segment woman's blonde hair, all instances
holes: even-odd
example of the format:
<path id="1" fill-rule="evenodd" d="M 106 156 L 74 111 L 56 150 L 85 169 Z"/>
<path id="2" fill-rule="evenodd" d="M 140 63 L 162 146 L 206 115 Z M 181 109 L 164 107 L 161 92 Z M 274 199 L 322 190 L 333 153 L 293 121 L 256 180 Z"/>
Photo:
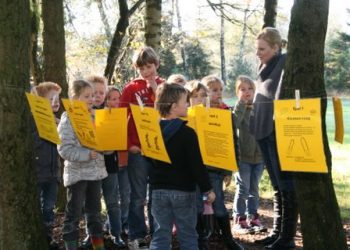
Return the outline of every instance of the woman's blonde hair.
<path id="1" fill-rule="evenodd" d="M 249 85 L 253 88 L 253 89 L 255 93 L 255 84 L 253 80 L 249 77 L 245 75 L 239 75 L 237 79 L 235 84 L 235 88 L 236 94 L 238 94 L 240 86 L 244 83 L 248 84 Z"/>
<path id="2" fill-rule="evenodd" d="M 270 46 L 270 47 L 274 47 L 276 44 L 280 49 L 282 46 L 282 40 L 281 36 L 279 32 L 276 28 L 270 27 L 266 27 L 258 34 L 256 40 L 261 39 L 267 42 Z"/>
<path id="3" fill-rule="evenodd" d="M 76 80 L 71 84 L 69 86 L 69 97 L 73 99 L 77 98 L 81 95 L 82 91 L 86 88 L 90 88 L 93 89 L 93 87 L 91 83 L 85 80 Z"/>

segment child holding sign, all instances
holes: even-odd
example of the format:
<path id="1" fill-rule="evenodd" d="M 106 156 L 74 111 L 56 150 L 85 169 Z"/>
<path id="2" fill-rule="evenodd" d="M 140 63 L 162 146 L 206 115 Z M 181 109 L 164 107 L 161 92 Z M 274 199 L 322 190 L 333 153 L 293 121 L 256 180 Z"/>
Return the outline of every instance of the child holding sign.
<path id="1" fill-rule="evenodd" d="M 52 235 L 52 231 L 54 223 L 54 209 L 57 197 L 58 189 L 58 185 L 60 181 L 60 163 L 56 144 L 40 138 L 37 129 L 33 128 L 34 140 L 34 157 L 36 166 L 38 194 L 40 201 L 40 205 L 43 217 L 44 226 L 46 230 L 47 238 L 51 248 L 58 247 L 58 243 L 53 240 Z M 57 113 L 60 107 L 59 100 L 59 95 L 61 91 L 61 87 L 57 84 L 52 82 L 44 82 L 32 88 L 32 93 L 45 98 L 50 101 L 53 113 Z M 59 122 L 58 118 L 55 122 Z"/>
<path id="2" fill-rule="evenodd" d="M 103 155 L 96 151 L 82 146 L 73 130 L 71 123 L 66 112 L 62 114 L 61 120 L 58 126 L 58 132 L 62 143 L 58 147 L 58 152 L 64 160 L 64 171 L 63 175 L 64 185 L 67 189 L 67 202 L 63 227 L 63 239 L 67 250 L 74 250 L 78 249 L 79 228 L 79 221 L 84 210 L 86 214 L 88 229 L 94 249 L 104 250 L 104 244 L 102 234 L 102 227 L 100 214 L 101 208 L 100 197 L 101 199 L 101 180 L 107 176 Z M 69 90 L 70 98 L 74 100 L 79 100 L 84 102 L 88 105 L 88 110 L 93 117 L 93 88 L 90 82 L 82 80 L 78 80 L 73 82 Z"/>
<path id="3" fill-rule="evenodd" d="M 153 160 L 150 176 L 150 182 L 153 188 L 152 195 L 152 214 L 154 218 L 155 228 L 151 244 L 150 249 L 161 249 L 159 250 L 171 249 L 172 227 L 174 221 L 176 226 L 181 249 L 198 249 L 196 226 L 196 183 L 202 192 L 207 194 L 207 202 L 213 202 L 215 198 L 215 194 L 211 190 L 208 174 L 203 164 L 199 148 L 198 140 L 194 130 L 185 125 L 186 122 L 178 118 L 187 116 L 187 92 L 182 86 L 175 84 L 163 84 L 157 89 L 156 106 L 162 118 L 160 124 L 166 148 L 169 156 L 171 160 L 171 164 L 157 160 Z"/>
<path id="4" fill-rule="evenodd" d="M 235 173 L 236 189 L 233 207 L 235 222 L 234 230 L 238 233 L 246 233 L 260 231 L 265 231 L 266 227 L 262 226 L 257 212 L 259 204 L 259 183 L 264 169 L 263 159 L 258 145 L 255 139 L 249 132 L 249 119 L 252 108 L 252 103 L 255 90 L 255 86 L 253 80 L 246 76 L 239 76 L 236 82 L 236 94 L 238 99 L 233 112 L 235 125 L 239 132 L 238 140 L 240 151 L 239 172 Z M 246 211 L 248 215 L 249 225 L 247 220 Z"/>
<path id="5" fill-rule="evenodd" d="M 231 231 L 231 227 L 229 217 L 224 201 L 223 182 L 228 186 L 231 180 L 232 176 L 232 172 L 227 170 L 217 168 L 214 166 L 208 166 L 208 169 L 210 181 L 216 195 L 216 199 L 213 205 L 214 213 L 216 217 L 224 242 L 229 249 L 243 249 L 238 243 L 234 241 Z M 223 83 L 221 79 L 213 75 L 209 75 L 205 77 L 201 81 L 207 88 L 209 93 L 210 103 L 210 107 L 214 108 L 225 109 L 230 108 L 222 101 Z M 236 130 L 233 127 L 234 135 Z M 235 152 L 237 147 L 234 148 Z"/>

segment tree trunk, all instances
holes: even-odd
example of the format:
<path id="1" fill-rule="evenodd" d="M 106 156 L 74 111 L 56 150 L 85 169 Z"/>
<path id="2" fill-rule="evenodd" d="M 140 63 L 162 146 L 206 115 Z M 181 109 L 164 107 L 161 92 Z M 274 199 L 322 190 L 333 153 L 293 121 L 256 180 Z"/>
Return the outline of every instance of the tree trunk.
<path id="1" fill-rule="evenodd" d="M 223 16 L 221 14 L 220 20 L 221 18 L 220 35 L 220 49 L 221 67 L 221 75 L 222 81 L 223 81 L 225 86 L 226 86 L 227 78 L 226 68 L 225 51 L 225 35 L 224 24 L 225 20 Z"/>
<path id="2" fill-rule="evenodd" d="M 289 43 L 288 48 L 288 54 L 283 81 L 282 98 L 294 98 L 294 89 L 300 89 L 302 98 L 321 97 L 322 125 L 324 148 L 329 174 L 305 173 L 295 173 L 295 179 L 297 198 L 300 210 L 304 249 L 336 249 L 338 250 L 347 249 L 346 241 L 332 180 L 331 167 L 331 153 L 329 147 L 326 130 L 325 116 L 327 103 L 324 79 L 324 45 L 327 28 L 329 0 L 302 0 L 295 1 L 292 12 L 288 38 Z"/>
<path id="3" fill-rule="evenodd" d="M 41 66 L 38 59 L 38 36 L 40 20 L 39 5 L 37 1 L 38 0 L 32 0 L 31 3 L 31 37 L 30 58 L 30 65 L 31 77 L 32 75 L 34 85 L 36 85 L 41 82 L 42 82 L 43 78 Z"/>
<path id="4" fill-rule="evenodd" d="M 100 13 L 101 20 L 104 25 L 105 33 L 108 40 L 108 43 L 110 43 L 112 39 L 111 30 L 109 25 L 107 16 L 104 10 L 102 0 L 96 0 L 97 5 L 99 10 L 99 15 Z"/>
<path id="5" fill-rule="evenodd" d="M 177 15 L 178 28 L 181 35 L 180 36 L 180 47 L 182 62 L 182 69 L 186 77 L 188 77 L 189 76 L 188 71 L 187 58 L 186 53 L 183 36 L 184 35 L 182 31 L 182 22 L 181 15 L 179 10 L 179 6 L 178 1 L 180 0 L 175 0 L 176 15 Z"/>
<path id="6" fill-rule="evenodd" d="M 104 76 L 108 79 L 108 82 L 110 85 L 113 75 L 116 64 L 116 61 L 118 57 L 120 48 L 127 29 L 129 25 L 129 18 L 137 9 L 144 1 L 145 0 L 138 0 L 130 10 L 128 8 L 127 1 L 125 0 L 118 0 L 119 5 L 119 9 L 120 15 L 116 28 L 111 44 L 108 54 L 107 60 L 107 64 L 104 72 Z"/>
<path id="7" fill-rule="evenodd" d="M 155 51 L 159 52 L 161 44 L 161 12 L 162 0 L 146 0 L 146 12 L 145 29 L 145 33 L 146 45 L 152 47 Z"/>
<path id="8" fill-rule="evenodd" d="M 35 173 L 32 156 L 32 147 L 30 119 L 30 112 L 25 95 L 25 91 L 29 91 L 29 72 L 30 68 L 29 61 L 31 22 L 29 1 L 17 0 L 10 1 L 0 0 L 0 30 L 0 97 L 1 101 L 0 110 L 0 193 L 0 250 L 44 250 L 48 248 L 42 224 L 37 193 Z"/>
<path id="9" fill-rule="evenodd" d="M 275 27 L 276 25 L 277 6 L 277 0 L 265 0 L 265 2 L 264 9 L 265 7 L 264 21 L 263 28 L 266 27 Z"/>
<path id="10" fill-rule="evenodd" d="M 52 81 L 58 84 L 62 87 L 62 95 L 66 96 L 68 92 L 68 87 L 66 77 L 65 43 L 64 18 L 63 4 L 63 0 L 52 1 L 48 0 L 42 0 L 42 9 L 43 31 L 43 53 L 44 63 L 43 67 L 44 71 L 44 81 Z"/>

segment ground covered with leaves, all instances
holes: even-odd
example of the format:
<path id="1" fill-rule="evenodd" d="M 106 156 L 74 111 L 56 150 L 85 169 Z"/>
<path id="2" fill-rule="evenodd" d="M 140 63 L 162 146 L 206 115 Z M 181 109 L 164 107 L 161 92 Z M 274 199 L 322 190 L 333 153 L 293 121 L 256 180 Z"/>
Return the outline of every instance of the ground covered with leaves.
<path id="1" fill-rule="evenodd" d="M 263 233 L 247 234 L 233 234 L 235 239 L 243 245 L 246 250 L 261 250 L 265 248 L 261 245 L 258 245 L 254 243 L 255 240 L 263 238 L 268 235 L 268 231 Z M 273 218 L 272 207 L 272 201 L 268 199 L 261 199 L 259 211 L 260 215 L 261 222 L 270 229 L 272 225 Z M 54 236 L 55 240 L 59 242 L 60 250 L 64 248 L 62 239 L 61 230 L 64 214 L 59 212 L 56 217 L 56 225 L 54 229 Z M 216 237 L 212 237 L 210 244 L 210 250 L 224 250 L 226 249 L 220 240 Z M 346 234 L 348 246 L 350 250 L 350 220 L 348 220 L 343 223 Z M 300 224 L 298 224 L 297 232 L 296 237 L 296 241 L 297 249 L 302 249 L 302 238 L 300 228 Z M 110 238 L 106 234 L 105 238 L 105 242 L 106 250 L 117 250 L 118 248 L 112 244 Z M 232 211 L 232 206 L 233 194 L 226 192 L 226 198 L 227 202 L 226 205 L 229 211 Z M 80 236 L 80 240 L 84 239 L 85 235 L 85 227 L 83 219 L 80 226 L 81 230 Z M 175 239 L 173 249 L 179 249 Z M 233 222 L 231 219 L 231 223 L 233 226 Z"/>

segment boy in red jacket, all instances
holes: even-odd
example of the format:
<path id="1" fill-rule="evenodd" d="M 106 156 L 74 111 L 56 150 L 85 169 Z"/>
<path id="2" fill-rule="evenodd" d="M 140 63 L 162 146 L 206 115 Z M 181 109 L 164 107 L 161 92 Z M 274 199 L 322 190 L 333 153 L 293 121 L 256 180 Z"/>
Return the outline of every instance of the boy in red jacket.
<path id="1" fill-rule="evenodd" d="M 137 249 L 146 243 L 144 238 L 147 234 L 147 228 L 145 223 L 144 208 L 144 204 L 146 199 L 149 171 L 151 163 L 141 154 L 140 142 L 138 137 L 134 120 L 130 108 L 130 103 L 138 105 L 137 96 L 139 96 L 145 106 L 153 107 L 154 103 L 157 86 L 163 82 L 164 80 L 158 77 L 157 70 L 159 66 L 159 57 L 151 47 L 144 47 L 138 52 L 134 58 L 133 63 L 139 74 L 139 77 L 133 80 L 126 85 L 122 93 L 120 100 L 120 107 L 128 107 L 128 149 L 129 153 L 128 160 L 128 171 L 130 182 L 131 192 L 130 196 L 129 219 L 129 247 L 132 249 Z M 150 224 L 149 222 L 151 234 L 153 223 L 149 212 Z"/>

